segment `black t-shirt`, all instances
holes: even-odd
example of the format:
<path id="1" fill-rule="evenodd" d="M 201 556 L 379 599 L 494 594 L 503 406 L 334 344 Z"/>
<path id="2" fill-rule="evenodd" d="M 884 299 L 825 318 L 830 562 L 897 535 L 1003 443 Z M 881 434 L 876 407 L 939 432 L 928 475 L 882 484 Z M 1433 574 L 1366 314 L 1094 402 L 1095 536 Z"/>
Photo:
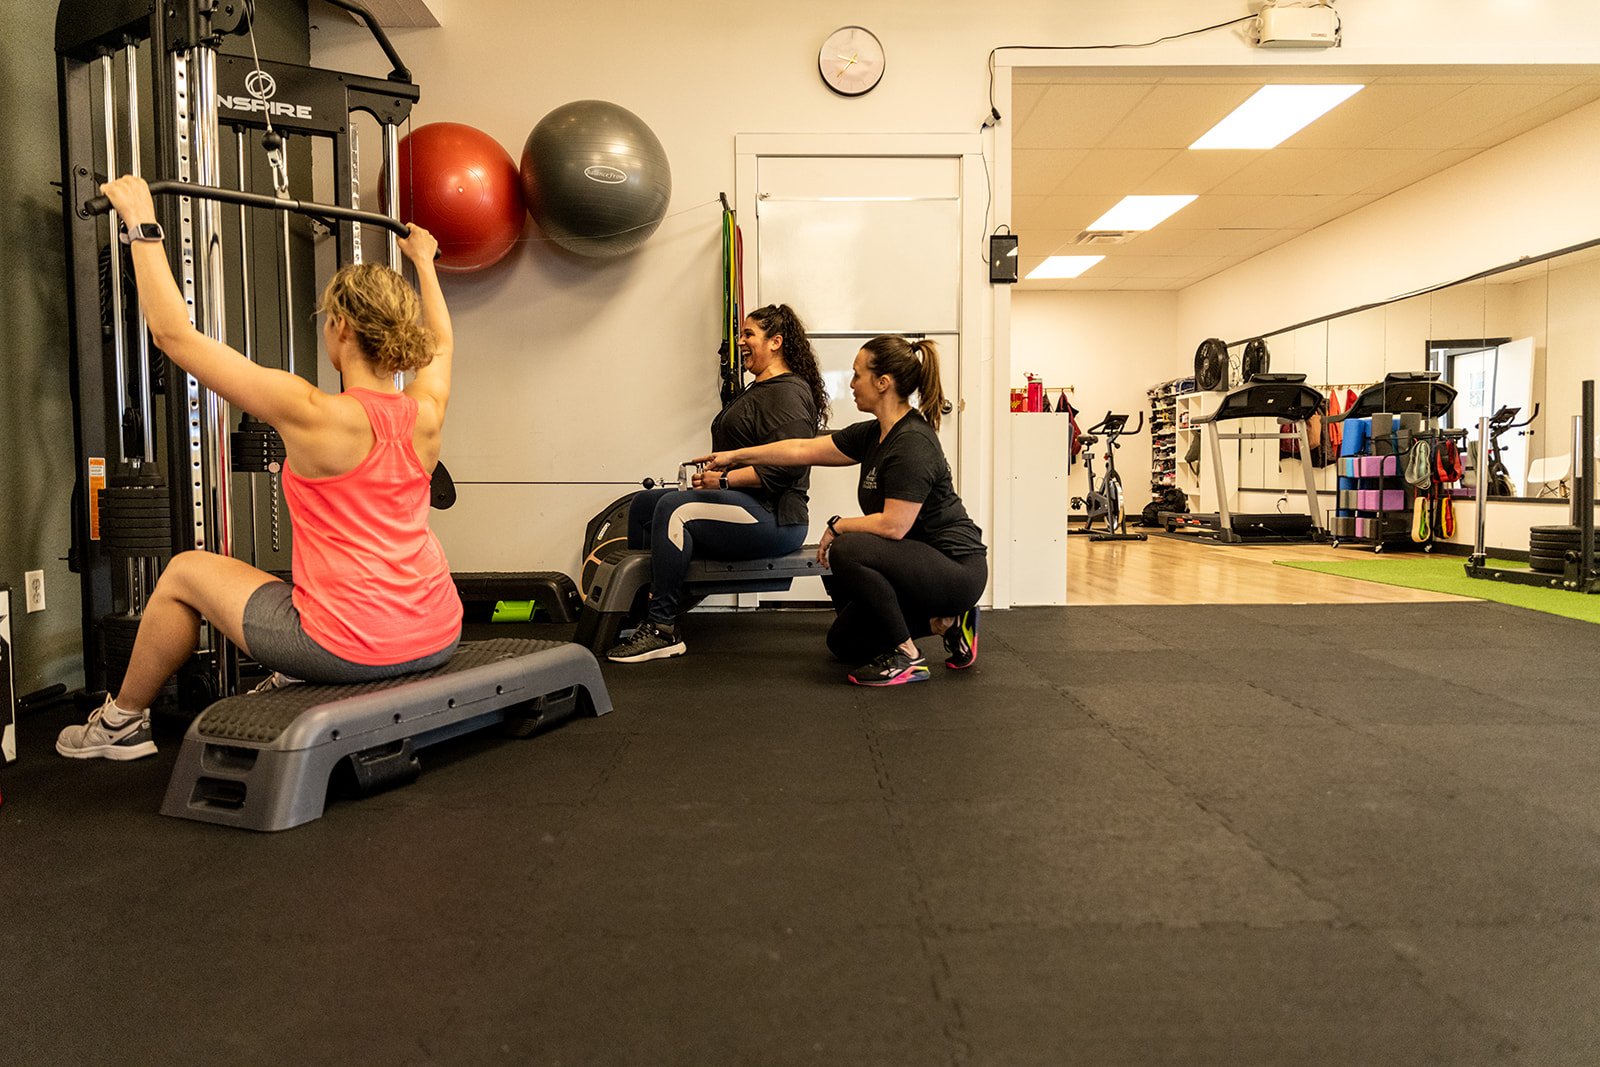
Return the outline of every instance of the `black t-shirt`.
<path id="1" fill-rule="evenodd" d="M 809 384 L 797 374 L 785 373 L 751 384 L 716 416 L 711 425 L 712 450 L 721 452 L 793 438 L 811 438 L 817 434 L 818 414 Z M 762 485 L 747 491 L 775 514 L 777 525 L 808 524 L 809 467 L 755 466 Z"/>
<path id="2" fill-rule="evenodd" d="M 899 420 L 880 442 L 881 427 L 876 418 L 857 423 L 832 433 L 833 444 L 845 455 L 861 464 L 857 498 L 863 514 L 882 513 L 886 497 L 923 505 L 906 537 L 931 545 L 954 559 L 986 552 L 980 529 L 969 517 L 953 487 L 949 465 L 935 431 L 915 409 Z"/>

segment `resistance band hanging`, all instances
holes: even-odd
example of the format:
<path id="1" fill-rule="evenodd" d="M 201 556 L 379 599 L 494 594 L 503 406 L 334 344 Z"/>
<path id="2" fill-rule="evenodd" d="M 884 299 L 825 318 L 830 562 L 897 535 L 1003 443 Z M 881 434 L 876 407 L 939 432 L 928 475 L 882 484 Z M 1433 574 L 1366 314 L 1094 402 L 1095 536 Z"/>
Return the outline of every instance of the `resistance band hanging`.
<path id="1" fill-rule="evenodd" d="M 721 400 L 724 406 L 743 391 L 742 362 L 738 343 L 743 318 L 742 234 L 738 228 L 736 214 L 724 194 L 718 194 L 722 207 L 721 247 L 723 274 L 723 339 L 719 350 L 721 383 Z"/>

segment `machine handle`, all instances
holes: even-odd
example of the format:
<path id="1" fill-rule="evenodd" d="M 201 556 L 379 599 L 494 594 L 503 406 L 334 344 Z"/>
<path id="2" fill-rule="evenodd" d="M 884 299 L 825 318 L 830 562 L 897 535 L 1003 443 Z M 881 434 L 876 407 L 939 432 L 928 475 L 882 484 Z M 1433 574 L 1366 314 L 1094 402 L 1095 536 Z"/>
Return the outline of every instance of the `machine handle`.
<path id="1" fill-rule="evenodd" d="M 170 180 L 158 180 L 148 183 L 152 195 L 184 195 L 231 204 L 362 223 L 381 227 L 403 238 L 409 235 L 409 226 L 389 216 L 335 205 L 329 205 Z M 82 210 L 91 215 L 106 214 L 112 206 L 107 196 L 99 195 L 86 200 Z"/>

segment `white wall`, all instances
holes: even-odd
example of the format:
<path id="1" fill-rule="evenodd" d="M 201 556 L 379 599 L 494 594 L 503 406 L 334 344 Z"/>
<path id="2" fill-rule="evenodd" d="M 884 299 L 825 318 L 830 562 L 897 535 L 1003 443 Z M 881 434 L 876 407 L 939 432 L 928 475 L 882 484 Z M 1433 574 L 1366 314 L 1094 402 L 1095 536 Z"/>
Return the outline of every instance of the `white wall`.
<path id="1" fill-rule="evenodd" d="M 1127 492 L 1127 511 L 1139 512 L 1149 498 L 1150 441 L 1146 390 L 1156 383 L 1180 375 L 1176 332 L 1177 294 L 1172 292 L 1103 292 L 1019 291 L 1013 294 L 1011 312 L 1012 385 L 1021 385 L 1026 372 L 1038 373 L 1049 386 L 1073 386 L 1072 402 L 1079 411 L 1079 428 L 1086 429 L 1111 409 L 1137 420 L 1139 411 L 1145 412 L 1146 428 L 1139 436 L 1126 438 L 1116 460 Z M 1070 495 L 1083 496 L 1087 486 L 1082 463 L 1074 465 L 1069 479 Z M 1097 474 L 1103 474 L 1104 464 L 1097 453 Z"/>
<path id="2" fill-rule="evenodd" d="M 1582 108 L 1184 290 L 1179 298 L 1179 327 L 1185 336 L 1241 338 L 1469 276 L 1479 271 L 1600 237 L 1600 199 L 1595 193 L 1600 164 L 1600 104 Z"/>
<path id="3" fill-rule="evenodd" d="M 443 27 L 391 34 L 423 90 L 413 123 L 459 120 L 491 133 L 516 157 L 529 130 L 549 110 L 571 100 L 598 96 L 638 112 L 665 144 L 673 165 L 674 195 L 667 221 L 637 255 L 610 263 L 577 262 L 538 241 L 536 230 L 510 259 L 482 276 L 450 278 L 446 291 L 457 319 L 458 371 L 445 457 L 462 485 L 459 505 L 436 523 L 457 569 L 575 569 L 583 521 L 642 475 L 658 473 L 701 446 L 716 406 L 712 361 L 720 337 L 716 194 L 735 191 L 733 139 L 739 133 L 897 133 L 974 131 L 988 110 L 988 55 L 997 46 L 1134 42 L 1240 17 L 1248 8 L 1237 0 L 1154 0 L 1138 5 L 1085 5 L 1046 0 L 975 6 L 958 0 L 874 0 L 783 5 L 715 0 L 645 4 L 606 0 L 573 6 L 505 0 L 429 0 Z M 1359 63 L 1587 62 L 1600 38 L 1600 6 L 1582 0 L 1513 3 L 1502 0 L 1342 0 L 1345 47 L 1315 56 L 1257 51 L 1235 27 L 1146 49 L 1028 54 L 1060 64 L 1322 66 Z M 1009 485 L 1009 439 L 1001 412 L 1012 377 L 1010 291 L 1001 288 L 980 322 L 962 324 L 984 340 L 978 355 L 991 365 L 990 428 L 984 432 L 987 484 L 963 490 L 1002 554 L 1009 512 L 994 509 L 994 484 Z M 866 23 L 887 46 L 888 72 L 881 87 L 862 100 L 835 98 L 816 77 L 816 48 L 829 30 L 846 23 Z M 313 63 L 381 76 L 387 70 L 370 38 L 342 14 L 313 2 Z M 1179 303 L 1179 337 L 1259 283 L 1238 275 Z M 996 138 L 994 223 L 1008 220 L 1008 126 Z M 1172 369 L 1137 368 L 1129 395 L 1182 371 L 1189 344 L 1179 346 Z M 1012 56 L 1000 53 L 997 101 L 1006 108 Z M 1598 149 L 1592 135 L 1586 147 L 1562 146 L 1574 171 Z M 1204 333 L 1241 334 L 1221 326 Z"/>

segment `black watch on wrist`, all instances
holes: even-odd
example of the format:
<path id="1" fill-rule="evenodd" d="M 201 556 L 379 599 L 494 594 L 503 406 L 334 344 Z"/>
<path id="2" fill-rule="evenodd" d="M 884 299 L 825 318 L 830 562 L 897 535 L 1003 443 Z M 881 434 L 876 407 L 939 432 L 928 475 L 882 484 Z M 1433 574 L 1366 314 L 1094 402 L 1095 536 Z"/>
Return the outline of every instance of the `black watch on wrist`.
<path id="1" fill-rule="evenodd" d="M 837 514 L 828 519 L 826 525 L 829 530 L 837 536 L 839 535 L 839 531 L 835 528 L 835 523 L 842 517 Z"/>
<path id="2" fill-rule="evenodd" d="M 125 224 L 121 224 L 119 236 L 122 243 L 126 245 L 136 241 L 143 242 L 161 242 L 164 238 L 164 234 L 160 224 L 153 222 L 139 223 L 131 231 Z"/>
<path id="3" fill-rule="evenodd" d="M 728 472 L 725 470 L 719 474 L 719 484 L 721 489 L 725 490 L 729 488 L 729 483 Z"/>

